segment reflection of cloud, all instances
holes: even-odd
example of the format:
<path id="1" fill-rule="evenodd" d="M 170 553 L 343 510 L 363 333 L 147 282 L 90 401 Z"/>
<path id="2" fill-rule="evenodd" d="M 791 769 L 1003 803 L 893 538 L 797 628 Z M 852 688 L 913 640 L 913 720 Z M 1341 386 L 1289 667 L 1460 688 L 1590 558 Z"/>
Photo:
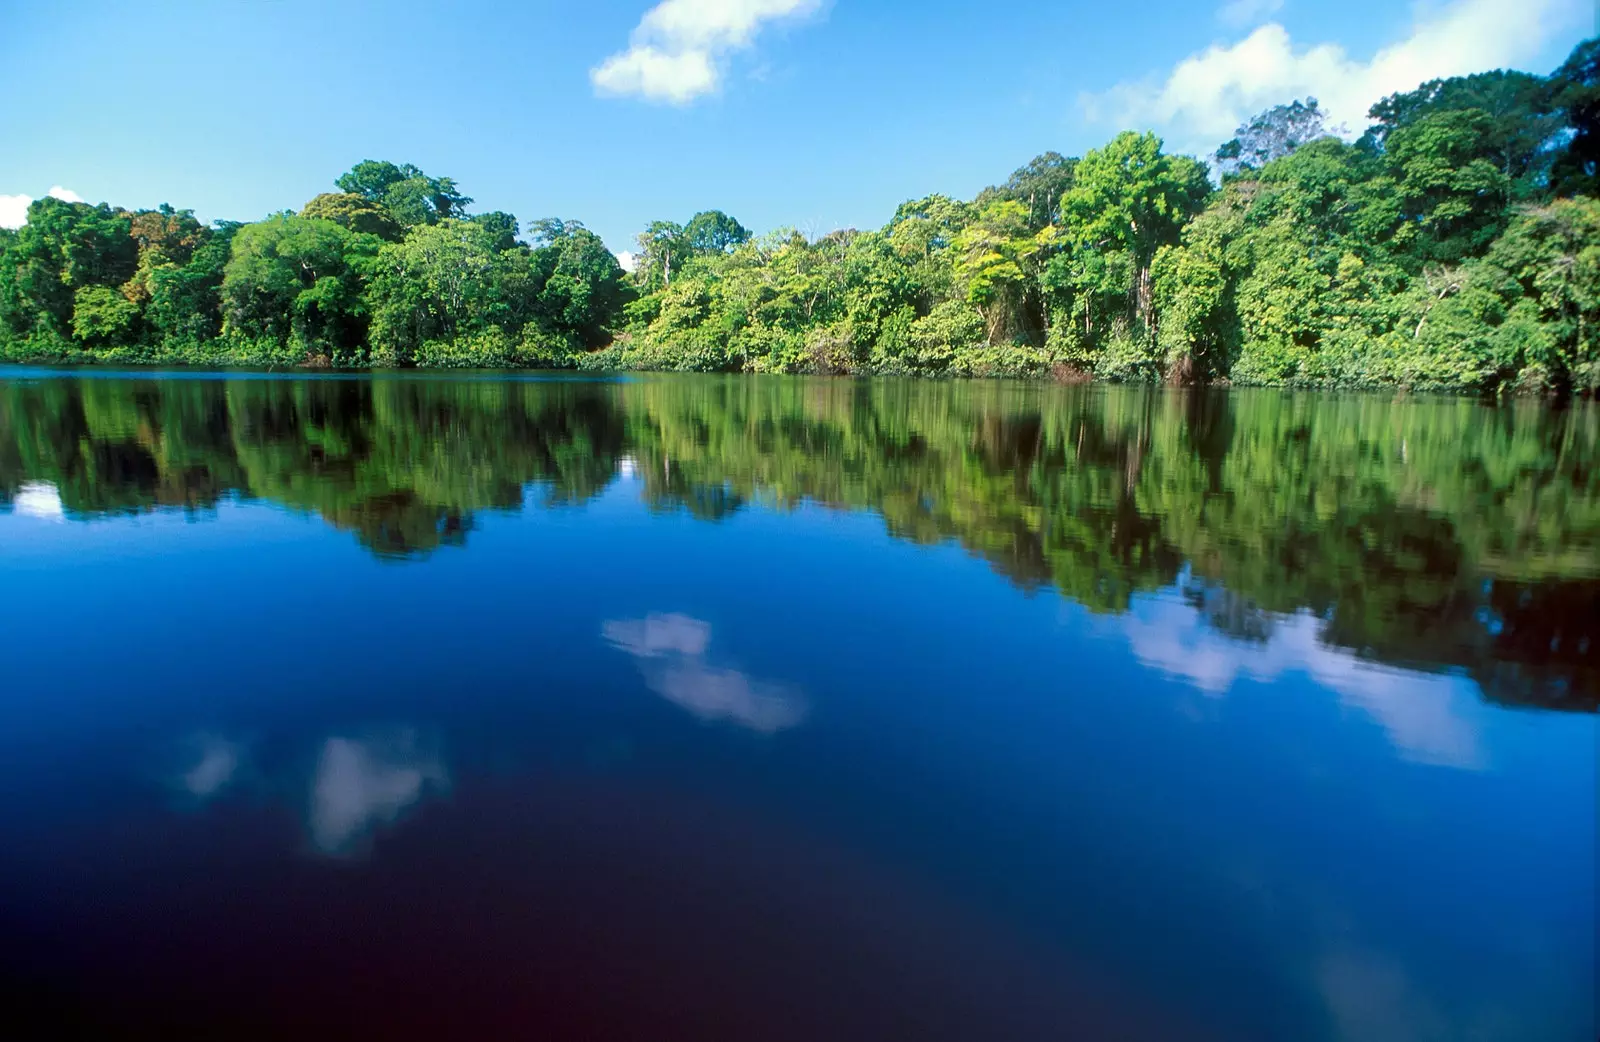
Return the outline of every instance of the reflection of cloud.
<path id="1" fill-rule="evenodd" d="M 703 657 L 712 637 L 709 623 L 679 614 L 652 614 L 645 619 L 604 622 L 601 635 L 613 645 L 638 659 L 641 673 L 652 690 L 704 720 L 727 719 L 759 732 L 771 734 L 801 722 L 807 708 L 801 695 L 782 686 L 753 680 L 738 670 L 710 666 Z"/>
<path id="2" fill-rule="evenodd" d="M 1185 679 L 1209 694 L 1222 696 L 1242 673 L 1258 681 L 1271 681 L 1286 673 L 1304 672 L 1316 683 L 1338 694 L 1343 705 L 1366 713 L 1382 726 L 1403 756 L 1417 762 L 1465 768 L 1481 767 L 1482 757 L 1474 727 L 1454 711 L 1461 694 L 1460 683 L 1447 676 L 1411 672 L 1363 662 L 1350 652 L 1326 646 L 1318 638 L 1319 621 L 1307 613 L 1280 619 L 1266 640 L 1247 642 L 1231 639 L 1208 627 L 1199 612 L 1187 604 L 1165 598 L 1144 599 L 1119 623 L 1135 655 L 1145 664 Z"/>
<path id="3" fill-rule="evenodd" d="M 179 785 L 196 799 L 205 800 L 219 793 L 234 780 L 243 761 L 243 746 L 216 735 L 202 735 L 194 739 L 194 759 L 192 765 L 180 776 Z"/>
<path id="4" fill-rule="evenodd" d="M 1323 959 L 1317 971 L 1317 982 L 1337 1029 L 1336 1038 L 1350 1042 L 1416 1042 L 1464 1037 L 1447 1029 L 1437 1011 L 1412 985 L 1404 968 L 1387 957 L 1340 950 Z"/>
<path id="5" fill-rule="evenodd" d="M 57 487 L 51 482 L 29 482 L 21 485 L 13 499 L 13 508 L 16 514 L 52 521 L 60 521 L 64 519 L 64 507 Z"/>
<path id="6" fill-rule="evenodd" d="M 379 825 L 391 823 L 420 798 L 429 786 L 443 786 L 448 780 L 438 755 L 419 748 L 416 732 L 407 730 L 385 737 L 358 739 L 331 737 L 323 745 L 314 776 L 308 827 L 313 845 L 322 853 L 333 855 L 349 853 Z"/>
<path id="7" fill-rule="evenodd" d="M 615 646 L 638 658 L 658 658 L 670 652 L 687 657 L 702 656 L 710 640 L 710 626 L 706 622 L 676 613 L 670 614 L 653 614 L 642 620 L 611 621 L 603 624 L 602 635 Z"/>

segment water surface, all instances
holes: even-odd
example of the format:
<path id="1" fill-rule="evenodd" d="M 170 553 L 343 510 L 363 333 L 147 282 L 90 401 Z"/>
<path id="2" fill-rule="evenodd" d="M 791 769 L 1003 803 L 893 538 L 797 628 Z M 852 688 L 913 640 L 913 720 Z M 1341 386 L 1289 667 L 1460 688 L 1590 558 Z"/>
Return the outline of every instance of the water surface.
<path id="1" fill-rule="evenodd" d="M 52 1018 L 50 1037 L 286 1038 L 1583 1040 L 1594 1039 L 1596 713 L 1600 692 L 1600 419 L 1593 407 L 1357 396 L 709 377 L 612 380 L 71 373 L 0 369 L 0 893 L 0 1019 Z"/>

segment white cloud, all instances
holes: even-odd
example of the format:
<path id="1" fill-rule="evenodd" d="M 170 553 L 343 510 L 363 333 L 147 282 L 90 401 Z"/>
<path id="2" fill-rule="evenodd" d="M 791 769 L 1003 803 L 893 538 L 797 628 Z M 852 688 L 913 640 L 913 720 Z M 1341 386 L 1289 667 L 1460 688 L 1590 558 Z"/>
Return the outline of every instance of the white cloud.
<path id="1" fill-rule="evenodd" d="M 15 229 L 19 228 L 26 223 L 26 212 L 33 199 L 26 195 L 18 194 L 16 195 L 0 195 L 0 228 Z"/>
<path id="2" fill-rule="evenodd" d="M 638 256 L 632 252 L 624 250 L 615 254 L 619 264 L 625 272 L 632 273 L 636 271 L 638 266 Z"/>
<path id="3" fill-rule="evenodd" d="M 1134 611 L 1116 621 L 1137 658 L 1145 664 L 1191 683 L 1210 696 L 1223 697 L 1241 675 L 1266 683 L 1286 674 L 1303 673 L 1319 686 L 1336 693 L 1341 706 L 1364 713 L 1380 725 L 1403 758 L 1420 763 L 1470 769 L 1481 768 L 1484 759 L 1474 725 L 1457 711 L 1463 701 L 1476 698 L 1459 678 L 1395 669 L 1360 660 L 1349 651 L 1322 643 L 1319 620 L 1308 614 L 1271 617 L 1272 627 L 1264 642 L 1237 641 L 1211 628 L 1192 605 L 1158 596 L 1137 604 Z"/>
<path id="4" fill-rule="evenodd" d="M 26 223 L 28 206 L 34 201 L 32 197 L 22 194 L 0 196 L 0 228 L 16 229 L 21 227 Z M 48 190 L 47 195 L 67 202 L 79 203 L 85 200 L 75 192 L 59 185 L 54 185 Z"/>
<path id="5" fill-rule="evenodd" d="M 1231 0 L 1217 11 L 1218 20 L 1231 27 L 1237 28 L 1255 24 L 1261 20 L 1279 11 L 1284 6 L 1284 0 Z"/>
<path id="6" fill-rule="evenodd" d="M 1524 64 L 1536 58 L 1551 41 L 1584 31 L 1588 0 L 1458 0 L 1419 9 L 1408 35 L 1363 61 L 1354 58 L 1333 41 L 1299 47 L 1280 23 L 1264 24 L 1234 44 L 1218 44 L 1182 60 L 1162 79 L 1122 83 L 1102 93 L 1080 95 L 1080 105 L 1089 120 L 1164 131 L 1173 147 L 1209 153 L 1250 116 L 1273 106 L 1310 95 L 1317 97 L 1333 125 L 1344 124 L 1356 133 L 1365 127 L 1369 106 L 1390 93 L 1409 90 L 1430 79 Z"/>
<path id="7" fill-rule="evenodd" d="M 653 614 L 644 619 L 604 622 L 601 633 L 609 643 L 639 660 L 639 668 L 649 689 L 705 721 L 728 720 L 764 734 L 771 734 L 799 723 L 807 713 L 806 703 L 799 694 L 779 685 L 753 680 L 739 670 L 710 666 L 704 658 L 712 634 L 709 623 L 679 614 Z"/>
<path id="8" fill-rule="evenodd" d="M 631 35 L 629 49 L 612 55 L 590 71 L 590 79 L 599 94 L 635 95 L 649 100 L 681 105 L 718 88 L 724 60 L 729 53 L 749 47 L 765 22 L 807 16 L 819 9 L 822 0 L 665 0 L 646 13 Z"/>

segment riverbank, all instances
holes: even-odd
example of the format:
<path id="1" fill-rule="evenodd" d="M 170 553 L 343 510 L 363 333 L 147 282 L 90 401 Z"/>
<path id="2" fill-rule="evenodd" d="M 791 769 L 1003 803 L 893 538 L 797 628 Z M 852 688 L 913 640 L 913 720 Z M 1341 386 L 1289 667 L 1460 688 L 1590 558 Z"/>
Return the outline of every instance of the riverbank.
<path id="1" fill-rule="evenodd" d="M 1014 380 L 1046 385 L 1164 385 L 1214 388 L 1247 387 L 1320 390 L 1420 392 L 1477 397 L 1595 397 L 1594 390 L 1557 387 L 1542 381 L 1508 382 L 1495 387 L 1430 384 L 1419 386 L 1374 379 L 1299 378 L 1274 382 L 1233 381 L 1225 377 L 1204 378 L 1191 369 L 1105 377 L 1021 344 L 997 351 L 974 350 L 970 356 L 934 372 L 897 365 L 881 369 L 868 365 L 796 361 L 784 368 L 768 368 L 758 358 L 710 369 L 702 356 L 677 357 L 620 342 L 591 351 L 518 355 L 514 350 L 472 350 L 472 346 L 435 345 L 427 360 L 400 366 L 361 364 L 271 342 L 217 340 L 208 342 L 132 346 L 90 350 L 66 344 L 0 343 L 0 365 L 239 371 L 381 373 L 399 371 L 419 373 L 459 371 L 594 374 L 617 373 L 707 373 L 765 375 L 913 378 L 923 380 Z"/>

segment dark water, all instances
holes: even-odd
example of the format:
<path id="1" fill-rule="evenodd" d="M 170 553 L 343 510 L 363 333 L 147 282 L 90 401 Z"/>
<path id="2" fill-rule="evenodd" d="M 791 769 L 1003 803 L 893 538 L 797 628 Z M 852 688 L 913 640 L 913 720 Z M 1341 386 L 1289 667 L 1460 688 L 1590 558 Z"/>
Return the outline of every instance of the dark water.
<path id="1" fill-rule="evenodd" d="M 1600 701 L 1600 418 L 1592 407 L 1364 397 L 712 378 L 613 381 L 68 376 L 10 369 L 0 380 L 0 1037 L 843 1040 L 1593 1040 L 1597 706 Z"/>

